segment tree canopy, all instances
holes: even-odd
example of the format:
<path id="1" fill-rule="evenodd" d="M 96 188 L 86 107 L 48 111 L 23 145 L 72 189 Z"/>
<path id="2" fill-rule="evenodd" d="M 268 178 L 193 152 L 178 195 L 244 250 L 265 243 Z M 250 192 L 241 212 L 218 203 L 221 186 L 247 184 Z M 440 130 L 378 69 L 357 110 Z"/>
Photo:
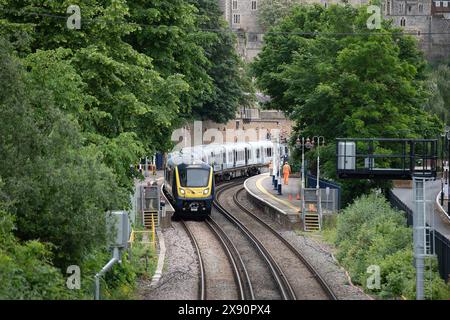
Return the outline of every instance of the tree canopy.
<path id="1" fill-rule="evenodd" d="M 0 230 L 5 230 L 5 237 L 0 237 L 0 247 L 8 241 L 26 255 L 28 250 L 36 249 L 28 262 L 14 252 L 0 250 L 0 259 L 17 259 L 17 264 L 9 264 L 8 272 L 29 270 L 23 264 L 42 258 L 41 270 L 50 278 L 35 278 L 58 286 L 61 281 L 60 275 L 54 275 L 55 267 L 64 272 L 69 264 L 83 265 L 88 270 L 101 267 L 106 257 L 105 211 L 129 208 L 134 175 L 130 170 L 130 165 L 138 162 L 140 157 L 171 148 L 170 136 L 173 129 L 192 119 L 207 119 L 223 122 L 234 117 L 237 106 L 246 99 L 247 83 L 240 70 L 242 64 L 234 49 L 235 38 L 226 29 L 216 2 L 212 0 L 141 1 L 107 0 L 52 1 L 48 0 L 0 0 L 0 157 Z M 68 8 L 72 5 L 80 6 L 81 29 L 68 29 Z M 36 297 L 46 298 L 54 296 L 37 289 Z M 24 292 L 19 291 L 6 297 L 16 297 Z M 4 292 L 1 287 L 0 298 L 5 297 Z"/>
<path id="2" fill-rule="evenodd" d="M 284 111 L 296 122 L 296 132 L 304 136 L 323 135 L 329 146 L 321 154 L 325 160 L 324 166 L 326 175 L 330 178 L 334 178 L 335 165 L 334 154 L 334 137 L 388 137 L 395 138 L 434 137 L 439 130 L 441 125 L 438 119 L 426 112 L 424 107 L 430 95 L 425 82 L 425 63 L 415 41 L 407 36 L 399 35 L 397 31 L 388 21 L 383 21 L 381 30 L 368 30 L 366 24 L 368 16 L 365 6 L 358 9 L 348 5 L 332 5 L 327 8 L 317 5 L 294 7 L 288 15 L 265 36 L 265 46 L 252 66 L 259 87 L 272 98 L 271 106 Z M 349 189 L 358 192 L 371 189 L 372 185 L 368 182 L 358 182 L 368 186 L 355 189 L 355 182 L 349 182 Z"/>

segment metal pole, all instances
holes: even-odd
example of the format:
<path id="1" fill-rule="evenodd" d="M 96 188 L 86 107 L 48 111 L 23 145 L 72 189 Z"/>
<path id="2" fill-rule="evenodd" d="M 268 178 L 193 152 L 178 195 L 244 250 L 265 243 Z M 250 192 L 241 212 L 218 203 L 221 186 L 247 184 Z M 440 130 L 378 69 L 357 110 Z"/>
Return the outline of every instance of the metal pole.
<path id="1" fill-rule="evenodd" d="M 450 172 L 448 170 L 449 163 L 450 157 L 450 152 L 449 133 L 449 129 L 446 125 L 445 136 L 444 140 L 445 142 L 445 148 L 443 145 L 443 149 L 448 149 L 444 153 L 444 157 L 446 161 L 444 162 L 446 166 L 445 171 L 444 168 L 444 164 L 443 166 L 443 170 L 445 177 L 445 188 L 447 188 L 447 194 L 448 204 L 447 213 L 450 213 L 450 189 L 449 176 Z M 443 202 L 442 200 L 442 204 L 443 206 Z"/>
<path id="2" fill-rule="evenodd" d="M 306 138 L 302 137 L 302 166 L 301 193 L 301 197 L 302 213 L 302 217 L 304 222 L 305 208 L 305 196 L 304 192 L 305 186 L 305 164 L 304 153 L 305 139 Z"/>
<path id="3" fill-rule="evenodd" d="M 318 212 L 320 225 L 321 227 L 322 213 L 321 199 L 320 186 L 319 182 L 320 180 L 320 147 L 321 139 L 323 144 L 324 142 L 324 137 L 322 136 L 315 136 L 312 141 L 317 140 L 317 154 L 318 152 L 317 159 L 317 167 L 316 182 L 316 186 L 317 206 Z"/>
<path id="4" fill-rule="evenodd" d="M 145 160 L 145 171 L 144 176 L 147 178 L 149 176 L 148 171 L 148 158 L 146 155 Z"/>
<path id="5" fill-rule="evenodd" d="M 282 187 L 281 178 L 282 164 L 280 148 L 280 137 L 277 138 L 278 143 L 277 144 L 278 162 L 278 185 L 277 187 L 278 195 L 282 195 Z"/>
<path id="6" fill-rule="evenodd" d="M 118 263 L 122 262 L 120 261 L 120 257 L 119 248 L 115 247 L 113 252 L 113 256 L 109 261 L 95 276 L 95 297 L 94 295 L 95 300 L 100 300 L 100 277 L 104 274 L 110 269 L 111 269 L 114 264 L 118 262 Z"/>
<path id="7" fill-rule="evenodd" d="M 273 160 L 273 172 L 274 180 L 273 186 L 274 184 L 274 190 L 276 185 L 277 184 L 276 177 L 277 164 L 276 163 L 276 151 L 277 153 L 276 145 L 276 141 L 274 137 L 273 139 L 273 152 L 272 156 Z"/>
<path id="8" fill-rule="evenodd" d="M 441 187 L 440 202 L 441 206 L 443 206 L 444 198 L 444 160 L 444 141 L 445 135 L 441 135 L 442 139 L 441 140 L 442 145 L 441 148 L 441 169 L 442 173 L 441 182 Z"/>
<path id="9" fill-rule="evenodd" d="M 414 196 L 415 204 L 415 209 L 413 212 L 413 239 L 414 253 L 416 272 L 416 300 L 424 300 L 424 263 L 426 238 L 425 237 L 426 227 L 425 214 L 426 210 L 425 187 L 425 179 L 421 178 L 413 177 Z"/>

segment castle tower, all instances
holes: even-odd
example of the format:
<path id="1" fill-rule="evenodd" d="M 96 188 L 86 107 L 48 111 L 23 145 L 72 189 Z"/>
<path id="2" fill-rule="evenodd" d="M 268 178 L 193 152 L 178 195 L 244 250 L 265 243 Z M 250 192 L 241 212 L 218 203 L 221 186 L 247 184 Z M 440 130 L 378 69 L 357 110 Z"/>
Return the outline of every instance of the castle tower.
<path id="1" fill-rule="evenodd" d="M 450 0 L 382 0 L 381 7 L 382 16 L 386 19 L 392 19 L 394 25 L 400 27 L 407 33 L 411 34 L 419 40 L 420 47 L 428 60 L 442 60 L 448 57 L 450 52 L 450 31 Z M 262 29 L 259 25 L 258 20 L 258 10 L 259 0 L 218 0 L 220 7 L 224 13 L 224 17 L 233 31 L 237 33 L 238 39 L 237 52 L 247 61 L 252 61 L 262 48 L 263 38 Z M 319 3 L 325 6 L 335 3 L 342 3 L 342 0 L 298 0 L 298 2 L 308 4 Z M 370 0 L 348 0 L 348 3 L 357 6 L 363 4 L 367 4 Z"/>
<path id="2" fill-rule="evenodd" d="M 219 5 L 223 12 L 225 20 L 227 21 L 231 29 L 237 33 L 238 37 L 238 44 L 237 49 L 240 55 L 247 61 L 251 61 L 258 54 L 262 47 L 262 30 L 258 22 L 258 0 L 219 0 Z"/>
<path id="3" fill-rule="evenodd" d="M 413 35 L 419 39 L 420 46 L 428 60 L 441 60 L 446 58 L 450 51 L 450 38 L 448 33 L 450 30 L 450 1 L 422 0 L 385 0 L 382 4 L 382 11 L 385 19 L 392 19 L 394 24 L 404 29 L 405 32 Z"/>

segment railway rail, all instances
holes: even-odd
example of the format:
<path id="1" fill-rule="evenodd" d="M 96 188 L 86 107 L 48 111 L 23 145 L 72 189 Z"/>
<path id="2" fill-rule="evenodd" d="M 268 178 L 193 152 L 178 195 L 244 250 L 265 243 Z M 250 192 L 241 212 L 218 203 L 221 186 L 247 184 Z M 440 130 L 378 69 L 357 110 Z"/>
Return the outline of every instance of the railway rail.
<path id="1" fill-rule="evenodd" d="M 310 297 L 310 293 L 305 293 L 301 286 L 297 285 L 295 291 L 291 283 L 293 270 L 284 270 L 277 262 L 266 247 L 257 237 L 256 232 L 258 228 L 252 227 L 256 222 L 265 229 L 264 238 L 271 237 L 275 239 L 283 246 L 285 250 L 291 253 L 299 263 L 295 267 L 301 271 L 296 275 L 304 274 L 304 282 L 309 282 L 310 286 L 305 286 L 305 289 L 315 286 L 310 284 L 314 281 L 323 292 L 317 294 L 317 298 L 324 298 L 334 300 L 338 299 L 330 287 L 327 283 L 303 255 L 272 227 L 252 212 L 243 204 L 239 200 L 239 194 L 244 190 L 243 186 L 234 192 L 232 201 L 240 211 L 252 219 L 252 223 L 247 222 L 250 221 L 241 216 L 239 219 L 239 214 L 232 214 L 221 202 L 221 197 L 226 191 L 237 187 L 242 184 L 242 181 L 236 181 L 218 188 L 214 205 L 228 220 L 237 226 L 254 242 L 255 246 L 267 259 L 271 266 L 272 275 L 276 280 L 283 299 L 297 299 L 297 291 L 301 297 Z M 291 278 L 286 274 L 291 273 Z M 246 223 L 241 220 L 248 220 Z M 279 247 L 277 251 L 282 251 Z"/>
<path id="2" fill-rule="evenodd" d="M 260 259 L 273 280 L 272 290 L 278 290 L 277 297 L 286 300 L 293 300 L 306 298 L 311 298 L 310 292 L 305 296 L 302 291 L 312 290 L 317 291 L 312 298 L 337 300 L 336 296 L 328 284 L 302 254 L 290 243 L 272 227 L 246 207 L 239 199 L 243 192 L 242 179 L 218 186 L 215 200 L 213 204 L 214 208 L 220 215 L 214 214 L 204 222 L 193 222 L 181 220 L 181 222 L 192 242 L 198 257 L 199 267 L 199 285 L 198 296 L 199 300 L 214 299 L 230 299 L 254 300 L 256 294 L 251 280 L 253 275 L 248 269 L 244 261 L 257 263 L 253 260 L 245 259 L 240 254 L 242 247 L 237 248 L 230 234 L 224 230 L 224 222 L 228 231 L 232 229 L 239 233 L 241 238 L 246 240 L 248 248 L 252 248 L 252 254 Z M 224 297 L 215 289 L 214 278 L 219 276 L 227 279 L 228 296 Z M 303 268 L 302 272 L 297 272 L 296 277 L 292 277 L 293 271 L 286 267 L 286 259 L 282 259 L 276 251 L 289 252 L 291 264 L 297 268 Z M 208 271 L 210 265 L 217 264 L 217 259 L 227 260 L 229 272 L 227 277 L 227 272 Z M 282 246 L 278 246 L 276 250 L 267 245 L 267 239 L 262 238 L 271 238 L 278 240 Z M 234 204 L 235 208 L 231 209 L 222 202 L 223 198 Z M 299 281 L 309 282 L 303 290 L 299 284 Z M 233 192 L 232 196 L 224 197 L 224 193 Z M 220 219 L 222 224 L 215 220 L 221 216 L 225 217 Z M 258 296 L 257 299 L 266 298 L 265 296 Z M 296 262 L 292 264 L 293 259 L 295 255 Z M 317 284 L 311 286 L 311 280 Z M 216 250 L 213 255 L 210 250 Z M 262 227 L 265 233 L 261 234 Z M 218 246 L 222 250 L 217 250 Z"/>
<path id="3" fill-rule="evenodd" d="M 198 296 L 199 300 L 214 299 L 218 297 L 210 293 L 214 291 L 214 288 L 210 288 L 214 285 L 213 281 L 207 281 L 207 263 L 213 265 L 216 261 L 209 261 L 204 257 L 205 253 L 204 252 L 199 244 L 198 236 L 193 229 L 198 228 L 202 228 L 202 225 L 206 225 L 209 230 L 209 232 L 220 244 L 220 245 L 232 271 L 238 298 L 242 300 L 253 300 L 255 299 L 251 282 L 244 263 L 237 249 L 219 225 L 213 220 L 213 219 L 209 218 L 204 222 L 189 222 L 182 220 L 181 222 L 192 242 L 198 257 L 199 267 L 199 292 Z M 215 260 L 218 257 L 215 255 L 210 258 Z M 205 236 L 204 232 L 201 236 Z"/>
<path id="4" fill-rule="evenodd" d="M 217 190 L 216 199 L 213 204 L 216 209 L 222 214 L 244 234 L 253 244 L 266 263 L 278 287 L 281 296 L 283 300 L 296 300 L 296 295 L 285 274 L 279 265 L 267 249 L 249 229 L 238 219 L 221 205 L 221 204 L 218 200 L 223 191 L 235 186 L 236 182 L 233 182 L 224 186 Z M 238 184 L 241 183 L 239 180 Z"/>

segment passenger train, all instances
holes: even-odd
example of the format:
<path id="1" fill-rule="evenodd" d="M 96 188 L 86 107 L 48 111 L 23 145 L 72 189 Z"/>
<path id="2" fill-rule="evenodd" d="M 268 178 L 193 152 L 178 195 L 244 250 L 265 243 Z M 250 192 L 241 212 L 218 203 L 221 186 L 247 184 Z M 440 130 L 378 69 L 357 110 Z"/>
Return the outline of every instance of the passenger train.
<path id="1" fill-rule="evenodd" d="M 260 173 L 262 167 L 266 167 L 273 158 L 274 144 L 270 141 L 257 141 L 259 142 L 214 144 L 183 148 L 177 152 L 170 153 L 166 164 L 164 188 L 176 211 L 173 218 L 188 217 L 205 218 L 210 215 L 215 193 L 215 181 L 223 181 L 242 176 L 250 176 Z M 280 154 L 283 158 L 288 152 L 288 148 L 280 143 Z"/>

